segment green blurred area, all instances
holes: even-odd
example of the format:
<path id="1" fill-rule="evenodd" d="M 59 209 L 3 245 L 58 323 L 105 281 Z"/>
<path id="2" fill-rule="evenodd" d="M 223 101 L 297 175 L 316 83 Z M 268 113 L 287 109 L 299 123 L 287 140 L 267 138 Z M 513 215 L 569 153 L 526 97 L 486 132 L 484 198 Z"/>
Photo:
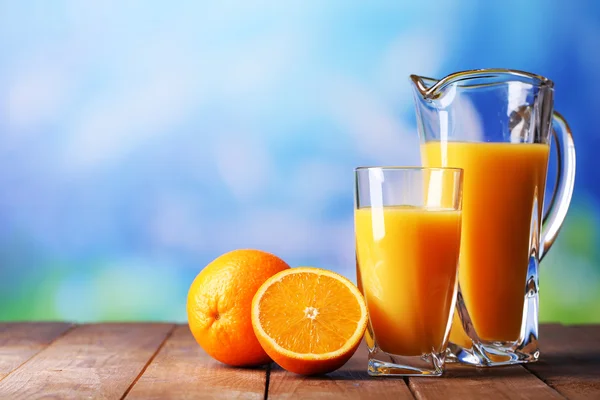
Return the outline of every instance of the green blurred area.
<path id="1" fill-rule="evenodd" d="M 588 204 L 578 204 L 572 206 L 558 239 L 556 243 L 542 262 L 540 268 L 540 321 L 545 322 L 559 322 L 565 324 L 600 323 L 600 255 L 597 246 L 599 240 L 598 233 L 599 221 L 593 207 Z"/>

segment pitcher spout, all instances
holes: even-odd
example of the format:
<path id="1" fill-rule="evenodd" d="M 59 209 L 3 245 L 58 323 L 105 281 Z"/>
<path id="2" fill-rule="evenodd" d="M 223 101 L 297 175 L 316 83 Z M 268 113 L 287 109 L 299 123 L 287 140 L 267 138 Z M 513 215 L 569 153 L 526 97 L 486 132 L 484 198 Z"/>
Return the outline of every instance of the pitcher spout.
<path id="1" fill-rule="evenodd" d="M 415 97 L 415 102 L 437 109 L 446 107 L 450 105 L 454 99 L 457 85 L 462 80 L 457 78 L 458 73 L 447 76 L 441 80 L 417 75 L 410 75 L 410 77 Z"/>
<path id="2" fill-rule="evenodd" d="M 418 96 L 423 100 L 427 99 L 431 95 L 430 90 L 433 87 L 439 82 L 439 80 L 431 78 L 414 75 L 410 75 L 410 80 L 413 85 L 413 89 Z"/>

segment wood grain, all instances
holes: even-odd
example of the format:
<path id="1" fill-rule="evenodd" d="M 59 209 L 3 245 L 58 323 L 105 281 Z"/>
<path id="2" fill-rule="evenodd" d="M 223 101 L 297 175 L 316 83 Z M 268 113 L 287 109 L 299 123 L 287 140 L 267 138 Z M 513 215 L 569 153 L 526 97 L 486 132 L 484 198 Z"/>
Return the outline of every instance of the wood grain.
<path id="1" fill-rule="evenodd" d="M 230 368 L 213 360 L 196 344 L 187 327 L 161 324 L 104 324 L 73 327 L 62 323 L 15 323 L 0 325 L 0 399 L 61 398 L 127 399 L 154 398 L 264 398 L 266 386 L 270 398 L 314 398 L 319 399 L 336 398 L 417 399 L 458 398 L 554 399 L 559 398 L 580 399 L 600 399 L 600 326 L 576 326 L 542 325 L 541 330 L 541 361 L 533 364 L 491 369 L 477 369 L 450 365 L 443 378 L 410 378 L 408 387 L 404 380 L 396 378 L 369 378 L 366 372 L 367 352 L 364 345 L 342 369 L 322 377 L 304 377 L 289 373 L 274 365 L 269 375 L 265 368 L 249 369 Z"/>
<path id="2" fill-rule="evenodd" d="M 489 398 L 524 399 L 560 399 L 564 397 L 522 366 L 518 365 L 513 366 L 490 368 L 475 368 L 446 363 L 446 370 L 442 378 L 438 379 L 424 378 L 409 378 L 409 386 L 417 399 L 445 399 L 450 398 L 473 399 Z"/>
<path id="3" fill-rule="evenodd" d="M 545 382 L 569 399 L 600 399 L 600 326 L 586 326 L 568 327 L 557 325 L 549 325 L 541 327 L 540 340 L 541 357 L 538 363 L 527 365 L 526 367 Z"/>
<path id="4" fill-rule="evenodd" d="M 409 386 L 417 399 L 494 399 L 498 398 L 507 399 L 537 399 L 541 400 L 552 399 L 564 399 L 561 395 L 521 366 L 514 366 L 490 368 L 476 368 L 452 365 L 448 364 L 446 372 L 441 378 L 409 378 Z"/>
<path id="5" fill-rule="evenodd" d="M 74 325 L 67 323 L 0 323 L 0 381 L 10 373 L 28 360 L 51 343 L 55 339 L 70 329 Z"/>
<path id="6" fill-rule="evenodd" d="M 0 398 L 15 399 L 53 398 L 72 399 L 90 398 L 99 399 L 119 399 L 143 369 L 172 329 L 174 325 L 160 324 L 101 324 L 78 326 L 58 339 L 0 382 Z"/>
<path id="7" fill-rule="evenodd" d="M 265 367 L 261 368 L 247 369 L 228 367 L 214 360 L 196 343 L 187 326 L 178 326 L 149 366 L 127 396 L 126 399 L 163 399 L 167 398 L 188 399 L 225 399 L 236 398 L 259 399 L 264 399 L 267 372 Z"/>
<path id="8" fill-rule="evenodd" d="M 363 342 L 351 360 L 340 369 L 330 374 L 320 377 L 305 377 L 288 372 L 275 365 L 270 375 L 268 394 L 269 399 L 358 399 L 409 399 L 413 398 L 403 378 L 372 378 L 367 375 L 367 349 Z"/>

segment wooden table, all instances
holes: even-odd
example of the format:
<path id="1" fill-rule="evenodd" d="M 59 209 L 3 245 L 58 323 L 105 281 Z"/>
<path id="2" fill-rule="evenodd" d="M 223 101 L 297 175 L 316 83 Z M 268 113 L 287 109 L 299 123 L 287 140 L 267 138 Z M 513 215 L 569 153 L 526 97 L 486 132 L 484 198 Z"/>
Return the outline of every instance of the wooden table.
<path id="1" fill-rule="evenodd" d="M 229 368 L 211 359 L 195 342 L 186 325 L 141 323 L 76 325 L 65 323 L 2 323 L 0 327 L 0 399 L 64 398 L 123 399 L 210 398 L 249 398 L 262 399 L 303 398 L 444 399 L 453 398 L 472 399 L 600 399 L 600 325 L 569 327 L 545 324 L 541 329 L 541 361 L 534 364 L 493 369 L 478 369 L 450 365 L 443 378 L 369 378 L 366 373 L 366 349 L 362 346 L 355 356 L 341 369 L 327 376 L 308 378 L 289 373 L 274 365 L 253 369 Z"/>

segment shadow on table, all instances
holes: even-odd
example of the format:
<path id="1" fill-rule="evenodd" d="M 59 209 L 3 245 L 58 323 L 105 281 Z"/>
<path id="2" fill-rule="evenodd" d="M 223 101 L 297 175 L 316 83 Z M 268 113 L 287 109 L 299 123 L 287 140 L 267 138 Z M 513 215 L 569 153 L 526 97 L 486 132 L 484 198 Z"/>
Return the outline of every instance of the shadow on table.
<path id="1" fill-rule="evenodd" d="M 595 366 L 596 368 L 600 368 L 600 351 L 594 350 L 587 353 L 563 354 L 542 354 L 540 361 L 535 365 L 557 365 L 555 366 L 564 365 L 580 365 Z"/>
<path id="2" fill-rule="evenodd" d="M 523 367 L 537 375 L 540 371 L 545 376 L 573 376 L 596 375 L 600 374 L 600 352 L 595 351 L 586 354 L 564 355 L 550 354 L 542 357 L 539 362 L 525 365 L 517 365 L 489 368 L 477 368 L 452 364 L 446 366 L 446 370 L 441 379 L 466 379 L 521 378 L 529 374 Z M 366 368 L 366 361 L 363 365 L 356 362 L 349 362 L 344 368 L 326 375 L 312 377 L 312 379 L 325 380 L 360 380 L 389 379 L 391 377 L 374 378 L 368 375 Z M 403 379 L 402 377 L 395 378 L 390 379 Z M 431 378 L 418 378 L 422 379 L 433 379 Z"/>
<path id="3" fill-rule="evenodd" d="M 513 365 L 490 368 L 478 368 L 456 364 L 446 364 L 446 370 L 441 379 L 468 379 L 513 378 L 518 379 L 529 376 L 531 370 L 535 375 L 553 376 L 557 375 L 566 376 L 578 376 L 592 374 L 600 374 L 600 351 L 594 350 L 589 352 L 563 353 L 542 353 L 542 357 L 537 363 L 521 365 Z M 334 381 L 353 380 L 357 381 L 370 380 L 385 380 L 396 379 L 403 380 L 403 377 L 385 377 L 375 378 L 368 375 L 367 370 L 367 352 L 365 346 L 360 346 L 353 358 L 340 369 L 326 375 L 310 376 L 311 380 Z M 283 371 L 277 364 L 272 364 L 271 374 Z M 420 378 L 416 377 L 410 379 L 438 379 L 428 377 Z"/>

